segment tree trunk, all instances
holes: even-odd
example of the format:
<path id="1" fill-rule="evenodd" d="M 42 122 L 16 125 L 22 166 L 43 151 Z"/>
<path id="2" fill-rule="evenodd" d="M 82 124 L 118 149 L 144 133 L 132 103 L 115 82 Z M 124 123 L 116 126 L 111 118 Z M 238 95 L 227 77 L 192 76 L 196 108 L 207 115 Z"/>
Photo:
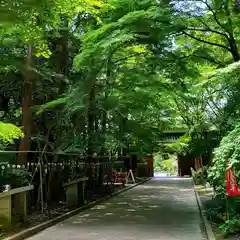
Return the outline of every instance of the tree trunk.
<path id="1" fill-rule="evenodd" d="M 233 58 L 235 62 L 236 62 L 240 60 L 240 56 L 238 50 L 237 44 L 235 39 L 232 37 L 229 41 L 231 52 Z"/>
<path id="2" fill-rule="evenodd" d="M 88 168 L 87 171 L 87 175 L 89 178 L 89 186 L 90 188 L 93 187 L 92 165 L 93 161 L 94 145 L 94 137 L 95 123 L 94 125 L 95 119 L 95 86 L 93 85 L 90 91 L 89 96 L 88 118 L 88 136 L 87 157 Z"/>
<path id="3" fill-rule="evenodd" d="M 106 151 L 105 146 L 105 140 L 106 128 L 107 116 L 106 111 L 102 111 L 102 118 L 101 125 L 102 123 L 101 135 L 102 133 L 101 141 L 102 147 L 101 145 L 101 150 L 100 155 L 103 156 L 104 156 Z M 99 185 L 103 185 L 104 177 L 104 170 L 103 165 L 105 160 L 106 162 L 106 158 L 105 157 L 101 157 L 100 159 L 99 176 L 98 183 Z"/>
<path id="4" fill-rule="evenodd" d="M 22 123 L 23 127 L 24 137 L 21 141 L 19 148 L 19 151 L 28 151 L 30 147 L 31 139 L 32 119 L 31 105 L 32 103 L 32 89 L 33 79 L 32 74 L 30 68 L 32 64 L 33 58 L 33 49 L 32 45 L 28 45 L 28 52 L 25 70 L 22 94 Z M 18 157 L 17 164 L 23 165 L 27 160 L 27 153 L 20 153 Z"/>

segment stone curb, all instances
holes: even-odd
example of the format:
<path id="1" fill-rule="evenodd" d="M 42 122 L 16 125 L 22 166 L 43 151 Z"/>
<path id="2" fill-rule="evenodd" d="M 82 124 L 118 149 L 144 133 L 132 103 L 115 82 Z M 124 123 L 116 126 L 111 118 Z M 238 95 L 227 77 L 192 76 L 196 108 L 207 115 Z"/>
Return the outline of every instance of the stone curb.
<path id="1" fill-rule="evenodd" d="M 211 225 L 208 220 L 206 216 L 205 211 L 202 204 L 201 200 L 194 183 L 193 179 L 192 178 L 192 182 L 196 198 L 198 206 L 200 211 L 201 217 L 203 221 L 205 230 L 206 230 L 207 238 L 209 240 L 217 240 L 213 232 Z"/>
<path id="2" fill-rule="evenodd" d="M 32 236 L 54 225 L 71 217 L 77 214 L 93 207 L 114 197 L 120 195 L 125 192 L 152 179 L 152 176 L 148 178 L 143 180 L 142 181 L 127 187 L 107 196 L 107 197 L 102 198 L 86 205 L 71 211 L 55 218 L 30 228 L 22 231 L 9 237 L 2 239 L 5 240 L 22 240 Z"/>

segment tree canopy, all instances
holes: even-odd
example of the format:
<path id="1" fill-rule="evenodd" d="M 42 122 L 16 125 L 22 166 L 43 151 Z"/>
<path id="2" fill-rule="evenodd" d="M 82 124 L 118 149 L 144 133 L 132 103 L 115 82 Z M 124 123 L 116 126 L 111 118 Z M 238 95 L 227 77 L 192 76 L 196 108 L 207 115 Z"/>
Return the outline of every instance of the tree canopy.
<path id="1" fill-rule="evenodd" d="M 97 154 L 115 154 L 138 153 L 146 154 L 161 149 L 164 129 L 187 128 L 195 147 L 203 141 L 202 133 L 206 131 L 215 132 L 220 140 L 228 131 L 233 129 L 239 113 L 238 105 L 239 33 L 239 8 L 238 1 L 207 1 L 203 0 L 179 1 L 92 0 L 42 1 L 30 0 L 26 1 L 1 1 L 0 42 L 1 59 L 0 66 L 1 120 L 24 128 L 24 140 L 20 145 L 20 150 L 29 150 L 36 139 L 44 139 L 53 146 L 54 151 L 76 152 L 88 155 Z"/>
<path id="2" fill-rule="evenodd" d="M 113 156 L 127 160 L 131 154 L 132 159 L 157 153 L 161 162 L 160 166 L 175 172 L 172 155 L 177 153 L 180 159 L 191 162 L 201 157 L 205 165 L 209 166 L 208 179 L 218 195 L 223 192 L 227 167 L 234 167 L 237 173 L 240 169 L 239 135 L 240 105 L 240 5 L 238 0 L 70 0 L 1 0 L 0 6 L 0 150 L 17 150 L 19 155 L 10 156 L 4 153 L 0 159 L 0 165 L 12 162 L 17 169 L 1 168 L 2 172 L 7 171 L 6 177 L 1 174 L 0 185 L 13 181 L 13 186 L 18 187 L 29 182 L 29 174 L 26 169 L 33 152 L 41 152 L 39 157 L 32 158 L 33 165 L 42 158 L 44 151 L 50 153 L 49 158 L 56 166 L 63 154 L 68 162 L 68 156 L 75 156 L 68 163 L 68 167 L 77 159 L 84 158 L 89 189 L 95 189 L 91 183 L 103 186 L 104 162 L 112 163 Z M 48 172 L 47 166 L 43 181 L 47 203 L 51 197 L 51 184 L 56 188 L 54 167 Z M 187 132 L 176 141 L 169 144 L 165 140 L 166 132 L 182 128 Z M 99 178 L 94 183 L 92 167 L 98 160 Z M 31 182 L 37 171 L 37 166 Z M 72 176 L 76 177 L 75 171 Z"/>

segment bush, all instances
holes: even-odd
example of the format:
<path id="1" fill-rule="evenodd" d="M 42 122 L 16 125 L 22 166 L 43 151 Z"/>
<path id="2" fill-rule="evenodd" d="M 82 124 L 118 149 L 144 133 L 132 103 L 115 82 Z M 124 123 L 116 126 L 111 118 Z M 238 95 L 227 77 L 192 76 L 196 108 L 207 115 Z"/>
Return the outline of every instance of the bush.
<path id="1" fill-rule="evenodd" d="M 176 156 L 175 155 L 171 155 L 166 153 L 162 154 L 159 154 L 155 156 L 154 161 L 154 170 L 157 171 L 162 172 L 160 171 L 166 172 L 172 174 L 176 174 L 177 170 L 177 165 L 176 167 L 175 160 Z M 163 156 L 164 154 L 164 158 Z"/>
<path id="2" fill-rule="evenodd" d="M 214 188 L 221 191 L 225 186 L 225 176 L 227 165 L 228 163 L 230 167 L 234 169 L 236 173 L 240 171 L 240 160 L 239 162 L 240 156 L 240 124 L 237 124 L 234 129 L 230 132 L 222 139 L 219 147 L 214 150 L 214 153 L 213 164 L 209 171 L 209 180 Z"/>
<path id="3" fill-rule="evenodd" d="M 208 219 L 209 220 L 214 223 L 223 223 L 226 219 L 226 209 L 227 211 L 226 199 L 219 195 L 217 195 L 212 199 L 206 202 L 205 202 L 204 206 L 206 210 L 206 212 L 205 213 Z M 235 210 L 234 212 L 231 212 L 230 215 L 231 215 L 235 214 Z"/>
<path id="4" fill-rule="evenodd" d="M 30 173 L 28 173 L 28 171 L 21 169 L 4 168 L 6 169 L 2 170 L 1 169 L 0 179 L 0 192 L 4 190 L 4 186 L 6 185 L 10 185 L 12 187 L 10 188 L 15 188 L 25 186 L 29 184 L 30 177 Z M 1 168 L 1 164 L 0 167 Z"/>
<path id="5" fill-rule="evenodd" d="M 235 216 L 234 218 L 227 220 L 224 224 L 220 225 L 219 230 L 220 228 L 220 231 L 224 233 L 224 235 L 234 234 L 240 232 L 240 216 Z"/>
<path id="6" fill-rule="evenodd" d="M 0 191 L 1 193 L 5 189 L 4 185 L 9 185 L 12 187 L 10 188 L 15 188 L 23 186 L 28 185 L 30 176 L 28 172 L 24 169 L 17 168 L 7 167 L 8 163 L 11 167 L 12 164 L 16 163 L 16 159 L 15 154 L 0 153 Z M 4 123 L 0 121 L 0 150 L 4 150 L 9 144 L 13 144 L 14 143 L 14 139 L 18 139 L 23 137 L 24 135 L 21 129 L 14 125 L 9 123 Z"/>
<path id="7" fill-rule="evenodd" d="M 204 168 L 201 168 L 196 171 L 192 168 L 191 167 L 191 172 L 194 183 L 197 184 L 205 185 L 207 181 L 207 167 L 202 167 Z"/>
<path id="8" fill-rule="evenodd" d="M 205 214 L 210 221 L 219 225 L 219 230 L 225 234 L 223 235 L 227 235 L 236 233 L 240 232 L 240 217 L 238 213 L 240 209 L 240 205 L 239 198 L 230 198 L 227 203 L 227 199 L 220 195 L 216 195 L 213 199 L 206 202 L 205 202 L 204 206 L 206 210 Z"/>
<path id="9" fill-rule="evenodd" d="M 162 162 L 163 170 L 168 173 L 173 174 L 175 174 L 177 172 L 177 168 L 175 164 L 174 165 L 174 160 L 172 159 L 168 159 L 166 160 L 165 160 Z"/>

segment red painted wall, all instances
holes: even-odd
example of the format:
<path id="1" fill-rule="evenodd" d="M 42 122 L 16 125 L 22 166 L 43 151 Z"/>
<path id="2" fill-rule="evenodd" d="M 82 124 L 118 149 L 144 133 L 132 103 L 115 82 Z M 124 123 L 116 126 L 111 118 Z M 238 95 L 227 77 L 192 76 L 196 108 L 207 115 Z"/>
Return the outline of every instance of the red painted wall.
<path id="1" fill-rule="evenodd" d="M 148 168 L 148 175 L 149 177 L 153 177 L 154 175 L 154 161 L 153 156 L 145 156 L 147 157 L 143 157 L 146 159 Z"/>

